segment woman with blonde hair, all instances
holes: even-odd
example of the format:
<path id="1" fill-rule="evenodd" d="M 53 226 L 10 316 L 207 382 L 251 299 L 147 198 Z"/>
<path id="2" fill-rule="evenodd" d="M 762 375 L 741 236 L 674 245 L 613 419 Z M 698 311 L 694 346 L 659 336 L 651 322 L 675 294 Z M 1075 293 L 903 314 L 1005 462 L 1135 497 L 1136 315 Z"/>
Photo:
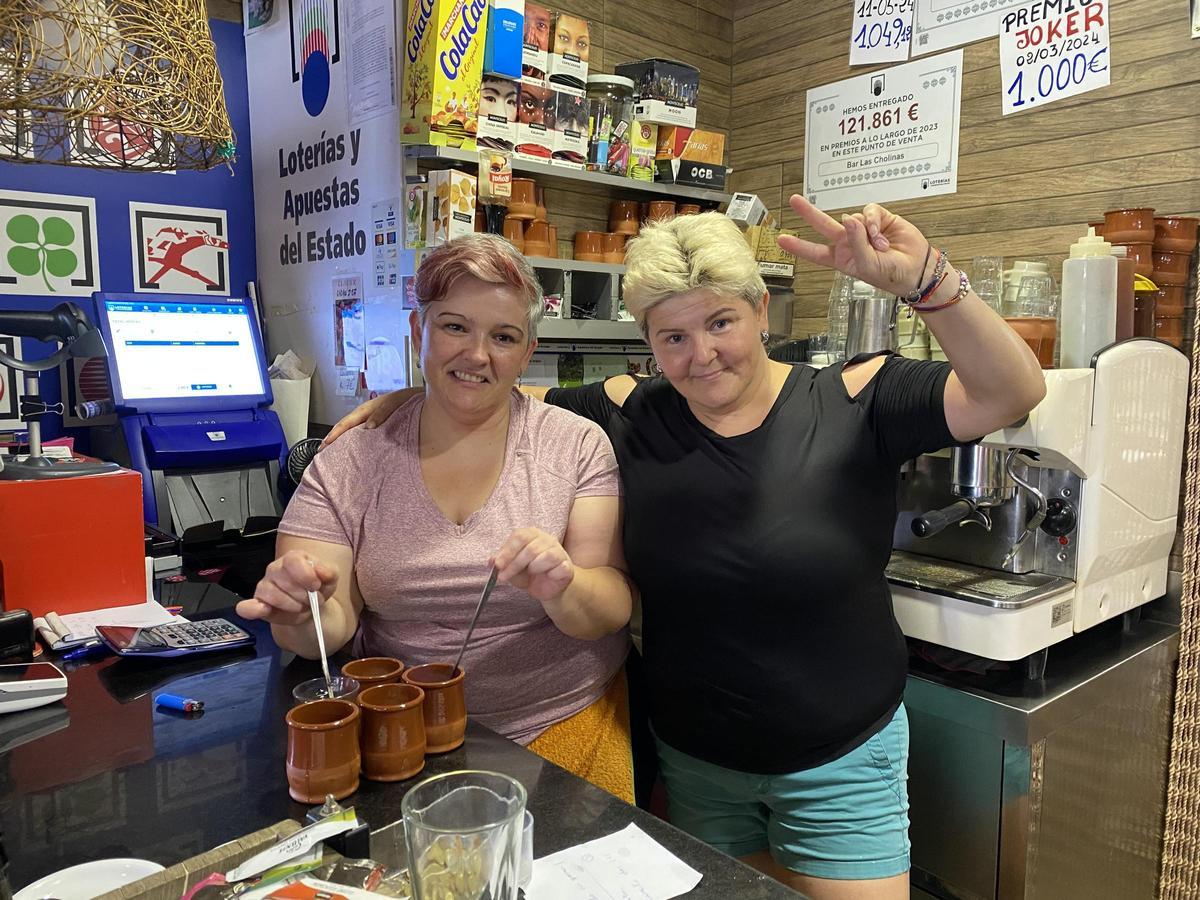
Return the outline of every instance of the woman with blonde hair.
<path id="1" fill-rule="evenodd" d="M 500 237 L 473 234 L 428 252 L 416 277 L 417 308 L 409 319 L 426 386 L 379 430 L 359 430 L 315 457 L 280 523 L 277 554 L 252 598 L 237 605 L 241 616 L 268 620 L 279 646 L 313 659 L 319 652 L 306 592 L 320 591 L 325 645 L 331 653 L 351 643 L 356 656 L 394 656 L 409 664 L 455 659 L 493 562 L 499 581 L 476 626 L 463 661 L 469 715 L 624 799 L 632 800 L 632 773 L 624 670 L 632 596 L 621 549 L 619 483 L 611 444 L 598 426 L 513 390 L 536 347 L 535 329 L 545 307 L 540 286 L 526 260 Z"/>
<path id="2" fill-rule="evenodd" d="M 734 223 L 716 214 L 682 217 L 646 229 L 628 247 L 624 298 L 653 351 L 664 377 L 639 380 L 624 375 L 578 389 L 549 389 L 545 399 L 601 424 L 614 443 L 625 491 L 625 555 L 642 600 L 644 657 L 653 727 L 672 823 L 818 900 L 908 898 L 907 720 L 902 701 L 907 667 L 906 645 L 892 611 L 885 574 L 895 522 L 898 468 L 915 455 L 982 436 L 1020 418 L 1045 396 L 1041 370 L 1029 349 L 913 225 L 875 204 L 838 222 L 796 195 L 791 205 L 829 244 L 781 237 L 783 249 L 895 293 L 922 317 L 949 357 L 949 364 L 905 359 L 884 352 L 818 370 L 770 361 L 764 349 L 769 299 L 753 256 Z M 384 419 L 396 400 L 385 398 L 338 425 Z"/>

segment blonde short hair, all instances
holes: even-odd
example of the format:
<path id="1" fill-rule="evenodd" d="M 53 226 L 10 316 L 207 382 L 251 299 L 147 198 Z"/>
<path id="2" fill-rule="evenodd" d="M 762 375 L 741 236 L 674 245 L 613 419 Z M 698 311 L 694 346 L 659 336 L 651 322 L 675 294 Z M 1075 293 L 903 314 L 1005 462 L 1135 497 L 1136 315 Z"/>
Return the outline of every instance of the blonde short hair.
<path id="1" fill-rule="evenodd" d="M 698 215 L 682 216 L 644 228 L 627 246 L 623 297 L 626 308 L 633 315 L 644 335 L 647 331 L 647 317 L 651 309 L 665 300 L 701 288 L 723 295 L 740 297 L 758 311 L 766 288 L 753 253 L 737 225 L 721 213 L 712 212 Z"/>

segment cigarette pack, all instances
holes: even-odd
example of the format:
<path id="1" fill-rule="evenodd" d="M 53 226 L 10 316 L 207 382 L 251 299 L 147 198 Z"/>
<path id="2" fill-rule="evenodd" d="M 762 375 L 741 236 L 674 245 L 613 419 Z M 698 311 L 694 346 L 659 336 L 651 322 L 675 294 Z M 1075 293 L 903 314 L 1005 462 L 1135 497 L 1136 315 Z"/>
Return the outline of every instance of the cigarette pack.
<path id="1" fill-rule="evenodd" d="M 489 0 L 489 10 L 484 59 L 483 74 L 516 80 L 521 78 L 524 35 L 524 0 Z"/>

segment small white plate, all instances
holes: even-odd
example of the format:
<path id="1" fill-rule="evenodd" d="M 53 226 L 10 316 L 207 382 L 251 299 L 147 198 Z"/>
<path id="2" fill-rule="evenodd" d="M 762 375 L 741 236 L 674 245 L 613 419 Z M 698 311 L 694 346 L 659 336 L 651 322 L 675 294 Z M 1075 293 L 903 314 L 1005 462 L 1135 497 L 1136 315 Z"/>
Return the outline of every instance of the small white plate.
<path id="1" fill-rule="evenodd" d="M 94 861 L 74 866 L 46 876 L 15 893 L 14 900 L 42 900 L 49 897 L 58 900 L 88 900 L 102 893 L 113 890 L 164 870 L 164 866 L 150 861 L 137 859 L 109 859 Z"/>

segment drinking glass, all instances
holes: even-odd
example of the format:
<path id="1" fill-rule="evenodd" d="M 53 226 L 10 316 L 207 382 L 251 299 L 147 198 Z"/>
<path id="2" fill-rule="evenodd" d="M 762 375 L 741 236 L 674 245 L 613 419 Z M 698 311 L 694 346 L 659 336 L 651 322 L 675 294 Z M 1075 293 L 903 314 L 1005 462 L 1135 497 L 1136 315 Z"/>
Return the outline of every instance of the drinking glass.
<path id="1" fill-rule="evenodd" d="M 412 882 L 417 900 L 516 900 L 519 887 L 526 792 L 520 783 L 505 774 L 482 771 L 458 771 L 432 777 L 413 787 L 401 802 Z"/>
<path id="2" fill-rule="evenodd" d="M 971 282 L 976 294 L 997 312 L 1001 311 L 1003 268 L 1003 256 L 975 256 L 972 261 L 972 273 Z"/>

